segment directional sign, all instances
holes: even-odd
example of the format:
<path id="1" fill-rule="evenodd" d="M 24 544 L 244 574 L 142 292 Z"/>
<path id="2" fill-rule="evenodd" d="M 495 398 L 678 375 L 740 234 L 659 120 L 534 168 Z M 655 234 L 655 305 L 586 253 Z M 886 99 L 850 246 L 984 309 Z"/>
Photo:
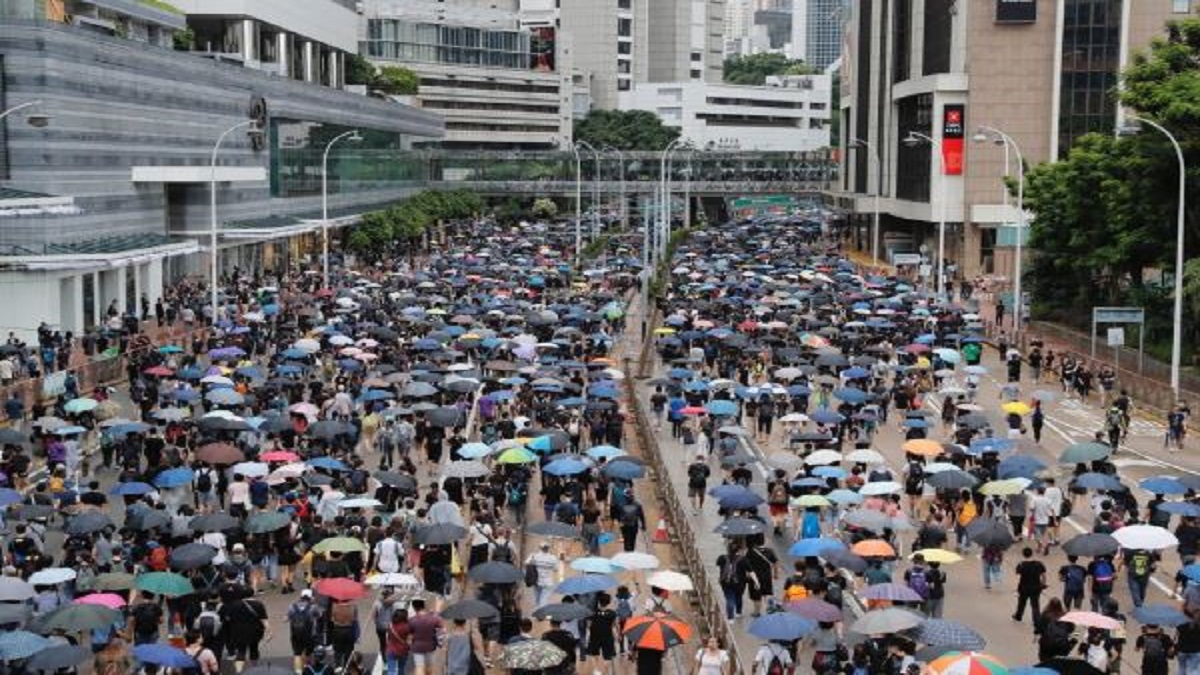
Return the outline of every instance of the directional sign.
<path id="1" fill-rule="evenodd" d="M 1095 323 L 1133 323 L 1140 324 L 1144 323 L 1144 309 L 1136 307 L 1096 307 L 1094 310 L 1094 319 Z"/>
<path id="2" fill-rule="evenodd" d="M 1111 347 L 1119 347 L 1125 345 L 1125 332 L 1123 327 L 1113 327 L 1107 329 L 1107 344 Z"/>

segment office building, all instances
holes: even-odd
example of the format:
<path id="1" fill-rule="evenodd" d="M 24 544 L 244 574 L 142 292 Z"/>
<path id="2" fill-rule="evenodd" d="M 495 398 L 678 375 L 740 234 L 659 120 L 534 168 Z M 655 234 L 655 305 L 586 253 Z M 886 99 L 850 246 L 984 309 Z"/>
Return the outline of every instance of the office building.
<path id="1" fill-rule="evenodd" d="M 681 128 L 681 137 L 700 148 L 733 148 L 745 151 L 774 151 L 801 152 L 821 149 L 829 146 L 830 94 L 831 78 L 825 74 L 769 78 L 768 86 L 759 87 L 691 81 L 671 83 L 642 83 L 622 96 L 621 108 L 654 111 L 666 125 Z"/>
<path id="2" fill-rule="evenodd" d="M 553 2 L 546 8 L 511 0 L 507 3 L 463 0 L 448 3 L 437 0 L 371 0 L 364 5 L 365 30 L 361 53 L 378 65 L 401 65 L 416 72 L 421 82 L 413 104 L 445 117 L 446 135 L 435 143 L 443 148 L 468 149 L 543 150 L 564 146 L 571 140 L 576 101 L 576 81 L 584 78 L 572 72 L 569 44 L 559 38 Z"/>
<path id="3" fill-rule="evenodd" d="M 330 207 L 340 226 L 363 212 L 405 198 L 423 181 L 416 162 L 404 162 L 402 150 L 444 132 L 439 115 L 338 90 L 340 57 L 346 43 L 342 24 L 331 20 L 329 27 L 288 23 L 306 13 L 268 13 L 275 3 L 255 0 L 229 11 L 246 12 L 221 19 L 207 13 L 201 21 L 227 21 L 250 32 L 290 30 L 289 45 L 300 38 L 306 72 L 317 75 L 317 54 L 327 62 L 325 75 L 306 81 L 272 68 L 248 67 L 245 60 L 171 50 L 162 33 L 179 31 L 190 18 L 149 16 L 141 4 L 118 0 L 96 0 L 85 3 L 103 10 L 86 21 L 65 12 L 56 0 L 33 0 L 8 7 L 0 23 L 0 111 L 36 101 L 28 110 L 51 116 L 46 125 L 30 126 L 24 109 L 4 118 L 0 146 L 4 186 L 0 201 L 0 283 L 5 288 L 10 329 L 27 336 L 42 322 L 76 332 L 103 321 L 103 311 L 115 300 L 120 310 L 136 307 L 143 295 L 152 303 L 173 279 L 188 274 L 204 275 L 211 251 L 210 179 L 216 178 L 218 246 L 223 269 L 259 264 L 268 268 L 288 264 L 320 228 L 322 159 L 328 141 L 345 130 L 360 129 L 362 142 L 340 145 L 330 153 Z M 311 9 L 311 16 L 339 17 L 347 4 L 330 0 L 287 0 L 286 6 Z M 227 129 L 214 166 L 210 163 L 216 142 Z"/>
<path id="4" fill-rule="evenodd" d="M 1017 141 L 1028 166 L 1061 158 L 1081 134 L 1112 131 L 1119 115 L 1113 96 L 1119 73 L 1133 52 L 1146 47 L 1152 38 L 1163 33 L 1166 21 L 1194 12 L 1188 0 L 1002 0 L 971 2 L 948 0 L 858 0 L 850 5 L 842 54 L 840 111 L 843 154 L 843 204 L 859 214 L 858 243 L 869 249 L 867 231 L 875 192 L 879 189 L 882 217 L 881 258 L 890 253 L 926 251 L 932 261 L 941 220 L 946 222 L 947 262 L 956 264 L 960 275 L 992 274 L 1005 280 L 1011 277 L 1019 216 L 1002 182 L 1005 174 L 1016 175 L 1016 158 L 995 144 L 971 144 L 971 137 L 981 124 L 998 128 Z M 935 145 L 903 143 L 911 132 L 932 137 Z M 856 138 L 871 145 L 856 149 Z"/>
<path id="5" fill-rule="evenodd" d="M 819 71 L 824 71 L 840 57 L 842 46 L 842 20 L 845 0 L 793 0 L 790 10 L 791 18 L 791 47 L 793 58 L 803 61 Z"/>

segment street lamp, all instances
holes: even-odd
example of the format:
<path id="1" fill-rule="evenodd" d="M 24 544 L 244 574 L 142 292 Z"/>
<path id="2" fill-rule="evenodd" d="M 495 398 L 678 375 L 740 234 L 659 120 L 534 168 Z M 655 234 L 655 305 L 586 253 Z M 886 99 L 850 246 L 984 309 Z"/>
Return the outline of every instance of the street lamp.
<path id="1" fill-rule="evenodd" d="M 323 154 L 322 171 L 322 235 L 323 265 L 323 288 L 330 288 L 329 261 L 329 226 L 328 203 L 328 160 L 331 149 L 338 141 L 346 139 L 352 142 L 361 142 L 362 138 L 357 130 L 351 130 L 334 137 L 326 146 Z"/>
<path id="2" fill-rule="evenodd" d="M 595 238 L 598 234 L 599 227 L 598 218 L 599 186 L 600 160 L 600 153 L 589 143 L 585 141 L 575 141 L 575 145 L 584 147 L 593 155 L 595 171 L 592 183 L 592 220 L 593 224 L 592 229 L 592 237 Z"/>
<path id="3" fill-rule="evenodd" d="M 581 232 L 581 161 L 577 146 L 573 141 L 567 145 L 573 154 L 575 161 L 575 243 L 574 262 L 576 267 L 578 267 L 581 254 L 582 243 Z"/>
<path id="4" fill-rule="evenodd" d="M 602 151 L 615 154 L 617 158 L 619 169 L 620 216 L 623 230 L 628 228 L 628 215 L 626 189 L 626 173 L 625 154 L 620 150 L 610 145 L 605 145 Z"/>
<path id="5" fill-rule="evenodd" d="M 1179 190 L 1177 210 L 1176 257 L 1174 280 L 1173 328 L 1170 385 L 1176 399 L 1179 400 L 1182 344 L 1183 285 L 1184 277 L 1186 170 L 1186 162 L 1180 145 L 1175 136 L 1160 124 L 1149 119 L 1127 114 L 1126 119 L 1136 121 L 1154 128 L 1165 136 L 1173 146 L 1178 164 L 1178 174 Z M 1117 130 L 1119 135 L 1130 135 L 1138 133 L 1138 127 L 1124 127 Z"/>
<path id="6" fill-rule="evenodd" d="M 51 120 L 51 116 L 45 113 L 32 113 L 26 117 L 26 122 L 31 126 L 37 128 L 42 128 L 47 127 Z M 41 105 L 42 100 L 35 100 L 14 106 L 0 113 L 0 119 L 3 119 L 16 112 Z"/>
<path id="7" fill-rule="evenodd" d="M 236 130 L 257 124 L 255 119 L 247 119 L 225 130 L 219 135 L 211 153 L 210 176 L 210 224 L 211 286 L 211 304 L 212 320 L 214 324 L 218 321 L 218 283 L 219 261 L 218 238 L 217 203 L 217 158 L 220 147 L 226 137 Z"/>
<path id="8" fill-rule="evenodd" d="M 1023 324 L 1024 305 L 1022 291 L 1023 263 L 1023 239 L 1026 228 L 1026 214 L 1023 203 L 1024 185 L 1025 180 L 1023 154 L 1017 142 L 1007 133 L 990 126 L 980 126 L 973 138 L 973 142 L 984 142 L 991 140 L 1007 149 L 1011 146 L 1018 164 L 1018 186 L 1017 193 L 1018 229 L 1016 239 L 1014 269 L 1012 327 L 1014 336 L 1022 330 Z"/>
<path id="9" fill-rule="evenodd" d="M 928 143 L 939 158 L 938 185 L 937 197 L 940 204 L 939 217 L 938 245 L 936 275 L 936 292 L 939 297 L 944 296 L 945 284 L 944 260 L 945 250 L 946 206 L 944 167 L 944 158 L 942 154 L 941 143 L 929 135 L 914 131 L 909 131 L 907 137 L 901 142 L 910 147 Z"/>
<path id="10" fill-rule="evenodd" d="M 856 138 L 851 141 L 851 146 L 864 149 L 870 152 L 871 161 L 875 164 L 877 180 L 873 198 L 873 219 L 871 248 L 873 265 L 878 266 L 879 262 L 878 255 L 878 250 L 880 227 L 880 195 L 882 188 L 882 166 L 878 150 L 879 149 L 866 140 Z"/>
<path id="11" fill-rule="evenodd" d="M 667 164 L 670 152 L 688 142 L 683 138 L 679 137 L 672 141 L 662 152 L 660 158 L 660 192 L 661 196 L 660 233 L 657 249 L 665 256 L 667 242 L 669 238 L 671 225 L 670 200 L 670 179 Z"/>

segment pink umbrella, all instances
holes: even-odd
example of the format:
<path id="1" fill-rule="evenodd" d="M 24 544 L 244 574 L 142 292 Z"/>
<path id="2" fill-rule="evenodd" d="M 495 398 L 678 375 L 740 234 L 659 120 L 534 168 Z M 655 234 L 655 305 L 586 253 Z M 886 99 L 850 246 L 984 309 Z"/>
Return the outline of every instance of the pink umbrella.
<path id="1" fill-rule="evenodd" d="M 91 605 L 99 605 L 110 609 L 117 610 L 127 605 L 127 600 L 122 596 L 112 593 L 98 593 L 80 597 L 74 600 L 74 604 Z"/>

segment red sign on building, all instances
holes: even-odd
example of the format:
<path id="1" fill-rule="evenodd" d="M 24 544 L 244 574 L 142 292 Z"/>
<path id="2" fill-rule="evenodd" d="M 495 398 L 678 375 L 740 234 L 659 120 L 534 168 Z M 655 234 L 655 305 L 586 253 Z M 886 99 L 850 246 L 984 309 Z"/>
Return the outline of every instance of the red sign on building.
<path id="1" fill-rule="evenodd" d="M 943 106 L 942 153 L 943 166 L 945 175 L 961 175 L 963 171 L 963 165 L 965 130 L 965 106 L 961 104 L 952 104 Z"/>

